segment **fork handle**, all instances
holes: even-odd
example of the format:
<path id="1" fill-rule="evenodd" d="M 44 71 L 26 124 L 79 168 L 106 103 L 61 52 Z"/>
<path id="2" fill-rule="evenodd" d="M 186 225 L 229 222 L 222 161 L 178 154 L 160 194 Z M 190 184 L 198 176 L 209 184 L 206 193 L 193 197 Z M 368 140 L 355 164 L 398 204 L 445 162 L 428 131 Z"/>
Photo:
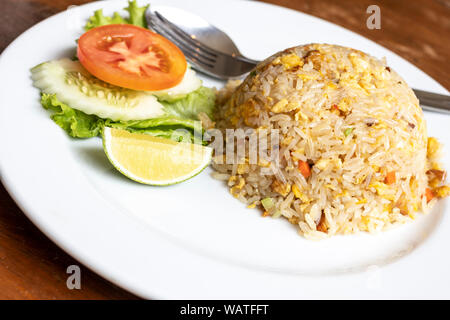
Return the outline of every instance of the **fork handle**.
<path id="1" fill-rule="evenodd" d="M 450 95 L 444 95 L 425 91 L 417 89 L 412 89 L 419 100 L 419 101 L 423 109 L 425 110 L 443 113 L 450 114 Z"/>
<path id="2" fill-rule="evenodd" d="M 253 64 L 255 66 L 262 61 L 250 59 L 240 54 L 236 56 L 237 59 L 241 61 L 245 62 L 249 64 Z"/>

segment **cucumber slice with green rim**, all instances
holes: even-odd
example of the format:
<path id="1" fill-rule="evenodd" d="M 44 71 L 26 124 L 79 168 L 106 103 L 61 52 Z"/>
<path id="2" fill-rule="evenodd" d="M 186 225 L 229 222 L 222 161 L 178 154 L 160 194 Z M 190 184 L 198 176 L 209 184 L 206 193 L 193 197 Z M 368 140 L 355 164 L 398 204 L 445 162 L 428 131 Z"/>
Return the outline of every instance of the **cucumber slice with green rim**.
<path id="1" fill-rule="evenodd" d="M 158 95 L 164 97 L 180 97 L 198 89 L 201 85 L 201 80 L 197 78 L 194 71 L 188 69 L 182 82 L 175 87 L 157 92 L 136 91 L 112 85 L 98 79 L 87 72 L 78 61 L 73 61 L 69 59 L 63 59 L 43 63 L 31 69 L 34 86 L 38 88 L 44 93 L 53 94 L 62 102 L 87 114 L 94 114 L 102 118 L 107 118 L 115 121 L 142 120 L 165 116 L 164 106 L 158 102 Z"/>
<path id="2" fill-rule="evenodd" d="M 159 91 L 151 92 L 158 97 L 158 100 L 171 101 L 179 99 L 184 97 L 188 94 L 195 91 L 202 86 L 202 81 L 196 76 L 196 72 L 194 71 L 188 66 L 186 72 L 182 81 L 177 85 L 175 87 Z"/>
<path id="3" fill-rule="evenodd" d="M 60 101 L 87 114 L 94 114 L 102 118 L 108 118 L 115 121 L 120 120 L 139 120 L 157 117 L 164 114 L 163 106 L 158 102 L 156 97 L 151 94 L 118 87 L 102 81 L 92 76 L 83 68 L 79 62 L 66 59 L 47 62 L 34 67 L 31 71 L 34 86 L 40 89 L 43 93 L 55 94 Z"/>

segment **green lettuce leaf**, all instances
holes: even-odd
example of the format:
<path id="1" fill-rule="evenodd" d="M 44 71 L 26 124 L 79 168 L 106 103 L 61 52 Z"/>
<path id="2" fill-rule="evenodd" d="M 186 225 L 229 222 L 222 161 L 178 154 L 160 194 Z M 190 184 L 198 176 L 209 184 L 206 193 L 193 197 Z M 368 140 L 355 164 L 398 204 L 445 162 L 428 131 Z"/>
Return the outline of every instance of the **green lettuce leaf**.
<path id="1" fill-rule="evenodd" d="M 85 26 L 86 31 L 96 27 L 111 24 L 125 24 L 128 22 L 118 14 L 116 11 L 112 17 L 108 17 L 104 16 L 103 11 L 104 10 L 100 9 L 96 11 L 95 11 L 93 16 L 91 16 Z"/>
<path id="2" fill-rule="evenodd" d="M 88 138 L 97 136 L 101 133 L 103 126 L 103 120 L 94 115 L 90 115 L 70 107 L 58 100 L 55 95 L 46 94 L 44 93 L 41 98 L 41 103 L 44 108 L 52 111 L 53 113 L 51 119 L 63 129 L 71 136 L 77 138 Z"/>
<path id="3" fill-rule="evenodd" d="M 109 119 L 105 121 L 105 126 L 123 129 L 127 130 L 131 132 L 143 133 L 158 137 L 171 139 L 177 141 L 190 142 L 194 141 L 194 131 L 202 131 L 201 127 L 196 127 L 195 120 L 189 119 L 181 119 L 173 117 L 164 117 L 162 118 L 156 118 L 143 120 L 123 121 L 118 121 L 116 122 Z"/>
<path id="4" fill-rule="evenodd" d="M 111 120 L 106 120 L 106 125 L 110 126 L 114 123 L 117 127 L 129 127 L 137 129 L 143 129 L 151 127 L 158 127 L 162 126 L 167 127 L 175 127 L 180 126 L 192 129 L 196 128 L 195 127 L 195 120 L 189 119 L 182 119 L 168 116 L 168 117 L 153 118 L 144 120 L 139 120 L 119 121 L 115 122 Z"/>
<path id="5" fill-rule="evenodd" d="M 139 7 L 136 0 L 133 0 L 128 2 L 128 7 L 124 8 L 129 14 L 129 18 L 123 18 L 118 12 L 114 12 L 113 16 L 109 17 L 104 15 L 102 9 L 95 11 L 93 16 L 91 16 L 85 26 L 86 31 L 96 27 L 111 24 L 131 24 L 142 27 L 146 28 L 147 24 L 145 18 L 145 12 L 149 5 Z"/>
<path id="6" fill-rule="evenodd" d="M 214 105 L 214 94 L 213 90 L 205 87 L 200 88 L 180 99 L 175 100 L 172 102 L 162 101 L 167 114 L 162 117 L 142 120 L 120 121 L 114 121 L 110 119 L 103 119 L 95 115 L 89 115 L 81 111 L 75 109 L 63 103 L 57 99 L 56 95 L 43 93 L 41 97 L 41 102 L 44 108 L 53 112 L 51 118 L 63 129 L 71 136 L 75 138 L 88 138 L 98 136 L 101 132 L 104 126 L 118 128 L 127 130 L 131 132 L 138 132 L 164 138 L 168 138 L 177 141 L 194 142 L 194 132 L 202 133 L 203 131 L 198 121 L 198 113 L 203 112 L 212 116 Z"/>
<path id="7" fill-rule="evenodd" d="M 129 5 L 125 10 L 129 12 L 129 19 L 127 20 L 129 24 L 131 24 L 145 28 L 147 28 L 147 23 L 145 17 L 145 13 L 148 7 L 149 7 L 149 3 L 145 6 L 139 7 L 137 4 L 136 0 L 131 0 L 133 1 L 129 1 Z"/>
<path id="8" fill-rule="evenodd" d="M 171 115 L 182 118 L 198 119 L 198 115 L 201 111 L 208 115 L 209 118 L 213 119 L 213 115 L 215 102 L 215 94 L 213 89 L 202 86 L 195 91 L 188 94 L 184 97 L 176 99 L 171 99 L 165 96 L 161 97 L 158 97 L 159 102 L 164 105 L 166 112 Z"/>
<path id="9" fill-rule="evenodd" d="M 142 129 L 138 129 L 131 127 L 124 128 L 128 131 L 138 133 L 151 135 L 157 137 L 173 140 L 177 142 L 194 142 L 194 136 L 193 132 L 185 128 L 175 128 L 159 127 Z M 117 125 L 113 124 L 112 127 L 117 127 Z M 206 143 L 204 142 L 201 144 L 206 145 Z"/>

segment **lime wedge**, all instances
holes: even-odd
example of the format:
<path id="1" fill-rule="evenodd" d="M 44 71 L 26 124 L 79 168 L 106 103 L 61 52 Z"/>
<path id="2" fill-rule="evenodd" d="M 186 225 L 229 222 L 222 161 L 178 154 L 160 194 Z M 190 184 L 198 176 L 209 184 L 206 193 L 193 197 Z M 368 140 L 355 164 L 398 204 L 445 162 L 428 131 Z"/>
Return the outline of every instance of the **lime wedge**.
<path id="1" fill-rule="evenodd" d="M 210 163 L 212 154 L 212 148 L 190 143 L 177 142 L 144 134 L 132 133 L 125 130 L 105 127 L 103 133 L 103 147 L 108 158 L 116 169 L 129 178 L 140 183 L 152 185 L 169 185 L 178 183 L 191 178 L 201 172 Z"/>

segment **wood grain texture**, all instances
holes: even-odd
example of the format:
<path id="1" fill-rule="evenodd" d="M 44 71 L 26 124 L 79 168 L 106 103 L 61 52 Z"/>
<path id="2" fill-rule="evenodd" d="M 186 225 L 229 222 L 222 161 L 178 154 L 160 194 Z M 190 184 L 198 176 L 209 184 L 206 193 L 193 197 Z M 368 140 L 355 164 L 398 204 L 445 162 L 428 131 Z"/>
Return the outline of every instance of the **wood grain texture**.
<path id="1" fill-rule="evenodd" d="M 264 0 L 264 1 L 298 10 L 333 22 L 369 38 L 402 56 L 426 72 L 448 89 L 450 89 L 449 67 L 450 53 L 450 0 L 386 0 L 382 1 L 368 0 Z M 28 220 L 0 184 L 0 299 L 132 299 L 136 297 L 104 280 L 80 264 L 56 246 Z M 2 15 L 0 22 L 0 53 L 18 35 L 36 23 L 51 15 L 66 9 L 70 5 L 74 5 L 90 2 L 85 0 L 1 0 L 0 4 Z M 82 290 L 68 290 L 66 286 L 66 268 L 73 264 L 81 265 L 82 272 Z M 381 7 L 381 30 L 369 30 L 366 26 L 366 9 L 371 3 Z"/>

